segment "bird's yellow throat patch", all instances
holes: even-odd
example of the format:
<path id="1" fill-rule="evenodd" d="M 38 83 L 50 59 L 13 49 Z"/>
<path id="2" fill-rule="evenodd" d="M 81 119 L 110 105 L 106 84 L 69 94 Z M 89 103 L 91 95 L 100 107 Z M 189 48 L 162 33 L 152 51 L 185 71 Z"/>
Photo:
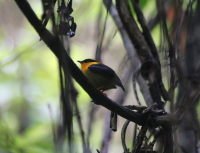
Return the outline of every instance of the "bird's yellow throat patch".
<path id="1" fill-rule="evenodd" d="M 101 63 L 98 62 L 90 62 L 86 63 L 81 63 L 81 69 L 84 74 L 85 72 L 88 68 L 90 65 L 99 64 Z"/>

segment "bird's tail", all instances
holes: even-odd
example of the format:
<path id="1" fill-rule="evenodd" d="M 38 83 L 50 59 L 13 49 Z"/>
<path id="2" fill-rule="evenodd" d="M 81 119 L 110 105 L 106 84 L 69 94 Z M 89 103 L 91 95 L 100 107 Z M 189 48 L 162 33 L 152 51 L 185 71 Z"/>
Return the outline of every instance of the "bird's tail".
<path id="1" fill-rule="evenodd" d="M 125 93 L 125 89 L 120 80 L 119 77 L 116 76 L 115 81 L 116 85 L 122 88 L 122 89 Z"/>
<path id="2" fill-rule="evenodd" d="M 125 92 L 125 89 L 120 80 L 120 84 L 117 86 L 121 87 L 124 92 Z"/>

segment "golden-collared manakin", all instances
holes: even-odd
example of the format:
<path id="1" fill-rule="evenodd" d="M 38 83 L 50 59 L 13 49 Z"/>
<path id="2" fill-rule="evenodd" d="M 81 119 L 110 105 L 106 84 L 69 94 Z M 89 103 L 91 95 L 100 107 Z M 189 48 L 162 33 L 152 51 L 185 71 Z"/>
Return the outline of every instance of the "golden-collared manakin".
<path id="1" fill-rule="evenodd" d="M 98 90 L 102 90 L 103 91 L 116 88 L 116 86 L 117 86 L 121 87 L 124 92 L 125 90 L 119 78 L 115 72 L 114 70 L 113 70 L 109 67 L 101 63 L 96 61 L 97 60 L 90 59 L 86 59 L 82 61 L 78 61 L 80 64 L 81 62 L 81 69 L 84 74 L 88 79 Z"/>

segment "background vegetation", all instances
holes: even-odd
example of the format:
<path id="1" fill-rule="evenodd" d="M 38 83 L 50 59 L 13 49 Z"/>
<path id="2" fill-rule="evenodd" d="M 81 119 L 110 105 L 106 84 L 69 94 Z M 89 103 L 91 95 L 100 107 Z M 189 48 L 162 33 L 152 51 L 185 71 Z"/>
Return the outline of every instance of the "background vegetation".
<path id="1" fill-rule="evenodd" d="M 28 153 L 41 152 L 61 152 L 56 149 L 56 136 L 62 117 L 62 110 L 60 84 L 59 63 L 56 57 L 44 43 L 17 6 L 15 1 L 11 0 L 0 0 L 0 68 L 0 152 L 5 153 L 11 152 L 16 153 L 24 152 Z M 107 96 L 111 99 L 123 105 L 139 105 L 133 89 L 134 85 L 137 90 L 139 101 L 143 107 L 149 105 L 139 90 L 139 86 L 135 84 L 135 77 L 136 72 L 140 67 L 140 63 L 133 66 L 130 61 L 132 57 L 127 52 L 127 48 L 124 45 L 125 41 L 112 17 L 109 13 L 107 18 L 107 10 L 102 0 L 73 0 L 73 11 L 72 15 L 77 25 L 76 33 L 74 37 L 63 36 L 63 43 L 66 48 L 70 45 L 70 56 L 77 66 L 81 66 L 75 61 L 89 58 L 102 60 L 103 63 L 112 67 L 119 76 L 126 88 L 126 94 L 119 88 L 112 90 L 106 92 Z M 182 100 L 176 100 L 178 96 L 177 81 L 178 76 L 184 76 L 176 73 L 183 61 L 190 65 L 187 60 L 183 56 L 178 59 L 180 62 L 179 66 L 171 66 L 169 51 L 171 47 L 178 48 L 180 52 L 174 51 L 177 55 L 188 53 L 183 50 L 186 45 L 187 38 L 184 34 L 190 30 L 186 31 L 188 19 L 195 11 L 198 2 L 190 1 L 168 1 L 162 4 L 165 11 L 164 17 L 159 7 L 159 1 L 149 0 L 140 0 L 141 7 L 155 44 L 158 49 L 162 71 L 162 76 L 163 82 L 171 98 L 171 103 L 167 102 L 165 108 L 166 111 L 173 114 L 180 106 L 175 106 Z M 73 106 L 73 135 L 70 141 L 73 145 L 73 152 L 97 152 L 96 148 L 102 153 L 111 152 L 124 152 L 121 142 L 121 128 L 126 120 L 118 115 L 118 130 L 113 132 L 109 129 L 110 123 L 110 111 L 104 107 L 94 104 L 88 95 L 77 82 L 73 80 L 75 87 L 78 92 L 77 102 L 78 106 L 78 113 Z M 133 121 L 127 128 L 126 143 L 128 148 L 132 148 L 136 137 L 134 133 L 138 130 Z M 28 0 L 31 6 L 38 18 L 42 19 L 44 12 L 42 5 L 46 1 L 36 0 Z M 198 122 L 198 114 L 193 117 L 195 121 L 194 126 L 196 132 L 194 145 L 197 152 L 198 139 L 197 134 L 199 129 Z M 55 5 L 54 12 L 57 25 L 61 18 L 57 12 L 59 0 Z M 174 142 L 176 151 L 185 152 L 189 151 L 179 148 L 180 146 L 176 144 L 181 137 L 177 136 Z M 70 152 L 70 147 L 68 146 L 69 132 L 63 147 L 63 152 Z M 192 106 L 197 114 L 199 92 L 195 89 L 197 98 Z M 128 1 L 133 17 L 137 17 L 132 4 Z M 182 36 L 177 46 L 176 39 L 175 31 Z M 46 26 L 48 30 L 52 31 L 52 20 L 50 20 Z M 174 22 L 174 18 L 179 15 L 181 20 L 180 24 Z M 81 118 L 82 130 L 77 119 L 79 113 Z M 159 150 L 159 146 L 163 145 L 162 139 L 159 139 L 157 150 Z M 166 19 L 166 27 L 163 25 L 162 18 Z M 180 27 L 184 27 L 177 32 L 174 27 Z M 166 29 L 167 29 L 170 38 L 166 37 Z M 101 53 L 98 54 L 98 47 L 101 47 Z M 172 72 L 173 68 L 175 69 L 174 78 Z M 188 55 L 191 59 L 195 58 L 191 55 Z M 151 134 L 150 130 L 147 134 L 147 137 Z M 138 58 L 137 55 L 133 55 L 134 58 Z M 150 141 L 155 140 L 151 136 Z M 140 30 L 142 29 L 137 20 Z M 196 65 L 195 61 L 191 65 Z M 177 117 L 181 119 L 181 114 Z M 85 135 L 80 131 L 83 130 Z M 187 78 L 191 78 L 187 74 Z M 87 146 L 83 146 L 84 142 Z M 85 143 L 83 140 L 84 135 Z"/>

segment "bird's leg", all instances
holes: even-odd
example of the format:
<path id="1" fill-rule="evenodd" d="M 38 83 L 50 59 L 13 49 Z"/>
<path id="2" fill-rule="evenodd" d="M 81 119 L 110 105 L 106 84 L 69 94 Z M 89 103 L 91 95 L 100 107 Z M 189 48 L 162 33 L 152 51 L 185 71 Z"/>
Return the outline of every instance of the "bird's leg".
<path id="1" fill-rule="evenodd" d="M 107 94 L 104 93 L 104 90 L 100 90 L 104 95 L 105 96 L 107 97 Z"/>
<path id="2" fill-rule="evenodd" d="M 101 86 L 96 89 L 102 91 L 104 91 L 101 89 L 105 86 Z"/>
<path id="3" fill-rule="evenodd" d="M 97 88 L 97 90 L 101 91 L 104 95 L 105 96 L 107 97 L 107 95 L 103 92 L 106 91 L 101 89 L 105 86 L 100 86 L 102 87 Z"/>
<path id="4" fill-rule="evenodd" d="M 100 92 L 102 92 L 103 95 L 107 97 L 107 94 L 104 93 L 104 90 L 99 90 L 101 89 L 97 88 Z M 90 102 L 95 102 L 93 100 Z"/>

